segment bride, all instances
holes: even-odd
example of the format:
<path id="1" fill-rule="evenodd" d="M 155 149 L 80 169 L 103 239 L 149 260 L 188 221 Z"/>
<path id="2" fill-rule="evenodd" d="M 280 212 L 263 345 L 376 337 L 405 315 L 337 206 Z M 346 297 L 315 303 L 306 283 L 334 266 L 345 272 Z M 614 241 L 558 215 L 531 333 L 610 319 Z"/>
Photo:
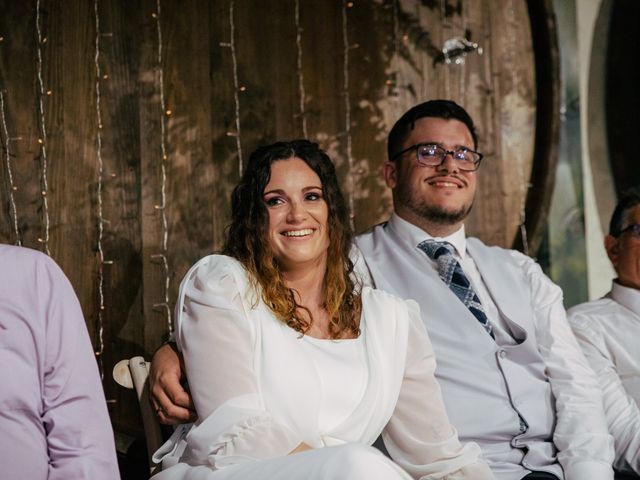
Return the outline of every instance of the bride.
<path id="1" fill-rule="evenodd" d="M 331 160 L 316 144 L 300 139 L 259 148 L 251 156 L 247 169 L 232 195 L 232 220 L 222 255 L 209 255 L 196 263 L 182 281 L 177 309 L 177 343 L 183 354 L 192 397 L 199 419 L 190 429 L 180 429 L 156 454 L 166 468 L 154 479 L 269 480 L 318 480 L 337 479 L 396 480 L 416 478 L 493 479 L 475 444 L 461 445 L 446 415 L 439 387 L 433 375 L 435 364 L 433 351 L 415 303 L 354 283 L 349 254 L 353 240 L 347 210 Z M 370 446 L 381 433 L 392 460 Z"/>

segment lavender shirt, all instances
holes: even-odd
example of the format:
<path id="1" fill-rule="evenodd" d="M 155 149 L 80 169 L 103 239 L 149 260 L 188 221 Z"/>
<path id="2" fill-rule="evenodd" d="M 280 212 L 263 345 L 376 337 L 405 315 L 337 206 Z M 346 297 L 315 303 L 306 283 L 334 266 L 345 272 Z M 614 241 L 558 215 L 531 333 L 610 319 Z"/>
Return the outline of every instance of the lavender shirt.
<path id="1" fill-rule="evenodd" d="M 19 247 L 0 245 L 0 478 L 37 480 L 44 479 L 119 479 L 113 435 L 95 359 L 80 306 L 70 283 L 54 261 L 42 253 Z"/>

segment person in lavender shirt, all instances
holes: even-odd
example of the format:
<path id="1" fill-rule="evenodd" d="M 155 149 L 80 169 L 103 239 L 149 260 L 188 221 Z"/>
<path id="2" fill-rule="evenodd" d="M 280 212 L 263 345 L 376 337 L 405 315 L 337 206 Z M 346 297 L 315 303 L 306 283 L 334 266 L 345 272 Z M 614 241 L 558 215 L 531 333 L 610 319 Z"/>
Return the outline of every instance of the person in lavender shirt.
<path id="1" fill-rule="evenodd" d="M 46 479 L 119 479 L 114 440 L 96 363 L 80 305 L 69 281 L 53 260 L 40 252 L 20 247 L 0 245 L 0 478 L 37 480 Z"/>

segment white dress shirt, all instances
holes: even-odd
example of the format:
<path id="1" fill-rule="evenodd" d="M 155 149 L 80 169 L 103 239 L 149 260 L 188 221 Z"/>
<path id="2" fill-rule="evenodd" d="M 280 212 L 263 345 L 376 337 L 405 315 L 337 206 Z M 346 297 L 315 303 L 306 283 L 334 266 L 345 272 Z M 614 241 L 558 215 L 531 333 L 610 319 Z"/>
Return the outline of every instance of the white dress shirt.
<path id="1" fill-rule="evenodd" d="M 550 280 L 533 260 L 519 252 L 510 249 L 509 254 L 525 273 L 529 281 L 533 303 L 522 308 L 532 308 L 538 349 L 544 361 L 548 378 L 554 395 L 557 419 L 553 440 L 559 451 L 557 457 L 567 480 L 598 479 L 612 479 L 613 441 L 607 430 L 601 403 L 601 395 L 597 382 L 580 349 L 566 319 L 561 289 Z M 427 239 L 450 242 L 455 248 L 456 256 L 474 288 L 494 329 L 497 345 L 510 345 L 518 342 L 491 296 L 467 248 L 464 227 L 444 238 L 435 238 L 393 213 L 386 227 L 393 229 L 400 238 L 409 245 L 415 246 Z M 408 271 L 417 264 L 429 264 L 437 271 L 437 264 L 418 248 L 414 248 L 400 261 L 408 263 L 395 265 L 399 271 Z M 356 270 L 366 282 L 373 283 L 361 252 L 356 252 Z M 426 295 L 422 300 L 417 298 L 424 316 L 429 307 L 429 299 Z M 456 425 L 462 436 L 463 426 Z M 406 282 L 415 282 L 420 280 L 411 278 Z M 400 285 L 394 293 L 401 294 Z M 378 251 L 377 255 L 385 255 L 385 251 Z"/>
<path id="2" fill-rule="evenodd" d="M 615 440 L 616 460 L 615 466 L 621 470 L 631 470 L 640 473 L 640 410 L 638 406 L 640 399 L 640 349 L 638 345 L 640 337 L 640 291 L 623 286 L 614 281 L 611 290 L 604 298 L 579 305 L 569 310 L 569 321 L 584 352 L 598 378 L 603 392 L 605 412 L 609 428 Z"/>

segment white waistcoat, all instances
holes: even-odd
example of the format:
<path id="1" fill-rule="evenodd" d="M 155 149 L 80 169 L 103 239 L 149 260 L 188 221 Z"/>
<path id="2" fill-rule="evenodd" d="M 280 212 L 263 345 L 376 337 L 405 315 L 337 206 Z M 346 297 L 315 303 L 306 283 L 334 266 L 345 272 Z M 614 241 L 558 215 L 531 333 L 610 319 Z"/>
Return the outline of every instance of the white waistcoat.
<path id="1" fill-rule="evenodd" d="M 488 247 L 477 239 L 467 238 L 467 247 L 495 304 L 516 338 L 523 340 L 517 345 L 499 347 L 478 321 L 442 281 L 426 257 L 423 263 L 406 261 L 414 255 L 409 249 L 418 248 L 400 239 L 392 229 L 380 225 L 358 237 L 357 243 L 364 257 L 376 287 L 418 302 L 436 354 L 436 376 L 441 385 L 447 412 L 462 441 L 474 441 L 479 444 L 487 461 L 498 479 L 519 479 L 527 473 L 524 469 L 551 472 L 562 478 L 562 470 L 555 458 L 556 450 L 552 440 L 555 422 L 555 402 L 545 372 L 545 366 L 537 346 L 528 280 L 506 250 L 496 247 Z M 520 433 L 520 416 L 529 427 L 524 434 Z"/>

